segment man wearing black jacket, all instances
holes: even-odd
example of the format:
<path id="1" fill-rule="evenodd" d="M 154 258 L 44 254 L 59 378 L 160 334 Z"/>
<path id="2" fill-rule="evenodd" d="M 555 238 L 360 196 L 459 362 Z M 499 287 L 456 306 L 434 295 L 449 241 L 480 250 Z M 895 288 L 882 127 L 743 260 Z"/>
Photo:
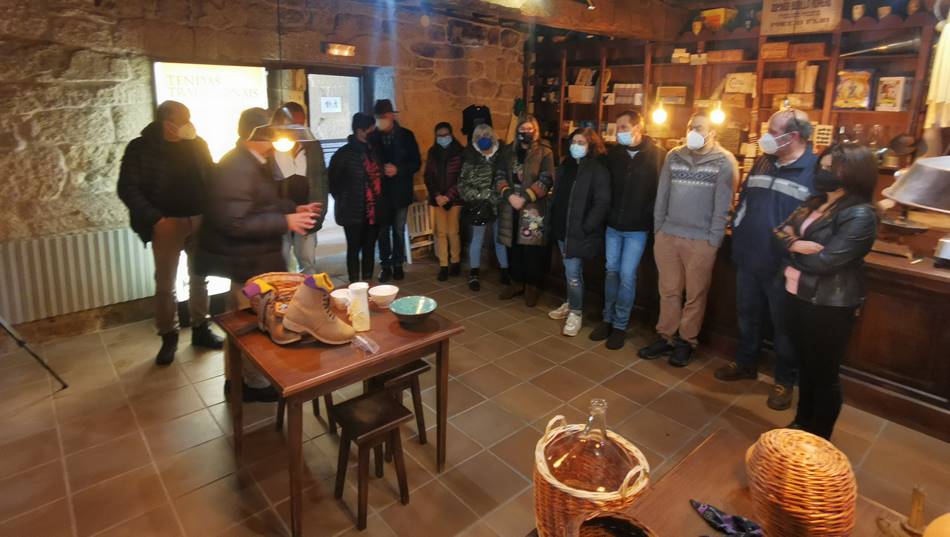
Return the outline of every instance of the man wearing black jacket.
<path id="1" fill-rule="evenodd" d="M 421 167 L 421 157 L 419 147 L 412 131 L 401 126 L 395 119 L 396 113 L 389 99 L 377 100 L 374 106 L 374 114 L 376 118 L 376 131 L 371 135 L 370 143 L 375 151 L 379 152 L 379 159 L 383 164 L 382 197 L 384 205 L 380 207 L 380 223 L 379 246 L 382 268 L 379 280 L 382 284 L 393 278 L 400 281 L 404 276 L 402 265 L 406 258 L 405 245 L 405 231 L 408 206 L 413 202 L 413 177 Z"/>
<path id="2" fill-rule="evenodd" d="M 194 257 L 206 193 L 206 183 L 211 173 L 213 164 L 206 142 L 196 135 L 188 108 L 180 102 L 164 101 L 157 109 L 158 118 L 143 129 L 141 136 L 129 142 L 122 160 L 117 188 L 119 196 L 128 208 L 132 228 L 145 243 L 151 242 L 155 266 L 155 316 L 156 328 L 162 339 L 162 345 L 156 357 L 156 364 L 167 365 L 173 361 L 178 342 L 177 307 L 175 281 L 180 254 L 184 250 L 188 256 L 189 282 L 189 306 L 193 345 L 220 350 L 224 341 L 211 331 L 208 322 L 208 299 L 206 279 L 194 272 Z"/>
<path id="3" fill-rule="evenodd" d="M 623 347 L 630 315 L 635 300 L 637 272 L 653 223 L 653 213 L 659 175 L 666 153 L 643 133 L 644 125 L 642 116 L 637 111 L 624 111 L 617 119 L 617 143 L 608 148 L 607 161 L 611 177 L 611 204 L 605 237 L 606 268 L 603 322 L 590 333 L 590 340 L 607 340 L 606 347 L 615 350 Z"/>

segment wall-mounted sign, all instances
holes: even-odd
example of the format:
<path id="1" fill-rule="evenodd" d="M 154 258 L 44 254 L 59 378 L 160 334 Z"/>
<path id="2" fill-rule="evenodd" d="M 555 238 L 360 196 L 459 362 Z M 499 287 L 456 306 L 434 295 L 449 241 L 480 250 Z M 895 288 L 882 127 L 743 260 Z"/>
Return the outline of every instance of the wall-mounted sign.
<path id="1" fill-rule="evenodd" d="M 763 6 L 761 24 L 761 35 L 784 35 L 797 33 L 824 32 L 833 31 L 838 25 L 841 19 L 842 7 L 843 0 L 763 0 Z"/>
<path id="2" fill-rule="evenodd" d="M 268 108 L 266 70 L 260 67 L 191 64 L 155 62 L 154 69 L 157 104 L 167 100 L 180 101 L 190 109 L 192 122 L 195 126 L 198 134 L 207 142 L 213 159 L 217 161 L 228 151 L 233 148 L 237 139 L 237 125 L 241 111 L 253 107 Z"/>
<path id="3" fill-rule="evenodd" d="M 322 113 L 342 113 L 342 97 L 320 97 L 320 107 Z"/>

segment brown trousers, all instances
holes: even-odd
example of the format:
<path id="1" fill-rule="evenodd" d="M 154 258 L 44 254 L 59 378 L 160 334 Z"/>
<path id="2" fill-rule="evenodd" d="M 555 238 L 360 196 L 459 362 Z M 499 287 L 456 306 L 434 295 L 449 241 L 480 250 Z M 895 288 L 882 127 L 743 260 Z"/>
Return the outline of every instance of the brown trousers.
<path id="1" fill-rule="evenodd" d="M 660 312 L 656 330 L 663 337 L 670 342 L 677 333 L 680 338 L 695 347 L 698 342 L 698 337 L 703 321 L 715 261 L 718 248 L 711 245 L 706 240 L 693 240 L 657 232 L 655 238 L 654 253 L 659 275 Z"/>
<path id="2" fill-rule="evenodd" d="M 447 211 L 440 207 L 431 208 L 434 215 L 434 229 L 436 237 L 436 251 L 440 266 L 447 267 L 451 263 L 460 263 L 461 245 L 459 231 L 459 225 L 461 206 L 455 205 Z"/>
<path id="3" fill-rule="evenodd" d="M 159 335 L 178 331 L 176 319 L 177 308 L 176 285 L 176 278 L 181 251 L 186 251 L 189 276 L 189 298 L 188 303 L 192 326 L 197 326 L 207 320 L 209 304 L 206 279 L 194 273 L 194 258 L 197 248 L 197 238 L 201 223 L 201 215 L 190 217 L 165 217 L 154 225 L 152 240 L 152 249 L 155 267 L 155 322 Z"/>

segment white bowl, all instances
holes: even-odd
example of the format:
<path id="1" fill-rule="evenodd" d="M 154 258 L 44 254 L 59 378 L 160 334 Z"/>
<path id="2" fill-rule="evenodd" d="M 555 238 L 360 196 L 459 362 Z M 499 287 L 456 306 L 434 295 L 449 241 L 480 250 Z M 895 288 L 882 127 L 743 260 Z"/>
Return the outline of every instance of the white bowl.
<path id="1" fill-rule="evenodd" d="M 350 294 L 349 290 L 344 288 L 345 289 L 337 289 L 331 292 L 331 299 L 334 307 L 340 309 L 344 309 L 348 308 L 350 301 Z"/>
<path id="2" fill-rule="evenodd" d="M 375 305 L 381 308 L 388 308 L 395 298 L 399 290 L 397 286 L 385 284 L 375 286 L 369 289 L 369 298 Z"/>

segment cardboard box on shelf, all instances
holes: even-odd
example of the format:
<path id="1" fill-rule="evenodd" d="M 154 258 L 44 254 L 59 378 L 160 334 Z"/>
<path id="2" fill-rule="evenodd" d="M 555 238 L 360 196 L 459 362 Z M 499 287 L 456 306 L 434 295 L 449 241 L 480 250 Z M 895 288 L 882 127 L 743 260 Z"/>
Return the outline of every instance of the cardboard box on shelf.
<path id="1" fill-rule="evenodd" d="M 714 8 L 712 9 L 705 9 L 700 12 L 704 27 L 709 30 L 714 32 L 718 31 L 734 19 L 738 12 L 735 8 Z"/>
<path id="2" fill-rule="evenodd" d="M 690 61 L 690 54 L 686 48 L 674 48 L 671 58 L 671 63 L 678 64 L 688 64 Z"/>
<path id="3" fill-rule="evenodd" d="M 574 103 L 593 103 L 595 95 L 595 86 L 577 85 L 568 85 L 568 101 Z"/>
<path id="4" fill-rule="evenodd" d="M 760 49 L 760 59 L 787 59 L 789 56 L 789 52 L 790 42 L 769 42 L 762 45 Z"/>
<path id="5" fill-rule="evenodd" d="M 767 78 L 763 80 L 762 89 L 762 93 L 767 95 L 772 94 L 785 94 L 792 91 L 793 80 L 789 78 Z"/>
<path id="6" fill-rule="evenodd" d="M 878 81 L 875 110 L 880 111 L 902 111 L 906 110 L 909 103 L 912 80 L 908 77 L 901 77 L 880 77 Z"/>
<path id="7" fill-rule="evenodd" d="M 685 105 L 687 96 L 687 86 L 659 86 L 657 89 L 657 100 L 661 101 L 665 104 L 676 105 Z"/>
<path id="8" fill-rule="evenodd" d="M 689 60 L 690 65 L 704 65 L 708 63 L 708 58 L 706 53 L 701 53 L 697 54 L 691 54 L 690 57 L 690 62 Z"/>
<path id="9" fill-rule="evenodd" d="M 792 59 L 806 60 L 804 59 L 821 59 L 826 57 L 826 44 L 822 42 L 818 42 L 814 43 L 798 43 L 790 45 L 789 56 Z"/>
<path id="10" fill-rule="evenodd" d="M 717 50 L 707 51 L 708 63 L 728 62 L 733 62 L 742 61 L 744 58 L 744 49 L 727 49 L 725 50 Z"/>
<path id="11" fill-rule="evenodd" d="M 735 93 L 752 94 L 755 92 L 756 78 L 756 73 L 744 72 L 739 73 L 731 73 L 727 75 L 725 80 L 724 91 L 728 93 Z"/>
<path id="12" fill-rule="evenodd" d="M 722 96 L 722 107 L 745 108 L 749 106 L 748 94 L 742 93 L 724 93 Z"/>
<path id="13" fill-rule="evenodd" d="M 615 95 L 615 104 L 627 104 L 641 106 L 643 102 L 643 85 L 638 83 L 634 84 L 615 83 L 613 88 Z"/>
<path id="14" fill-rule="evenodd" d="M 787 98 L 790 107 L 802 110 L 811 110 L 814 108 L 815 94 L 805 93 L 788 93 L 774 95 L 772 99 L 772 108 L 778 110 L 784 107 L 784 102 Z"/>

